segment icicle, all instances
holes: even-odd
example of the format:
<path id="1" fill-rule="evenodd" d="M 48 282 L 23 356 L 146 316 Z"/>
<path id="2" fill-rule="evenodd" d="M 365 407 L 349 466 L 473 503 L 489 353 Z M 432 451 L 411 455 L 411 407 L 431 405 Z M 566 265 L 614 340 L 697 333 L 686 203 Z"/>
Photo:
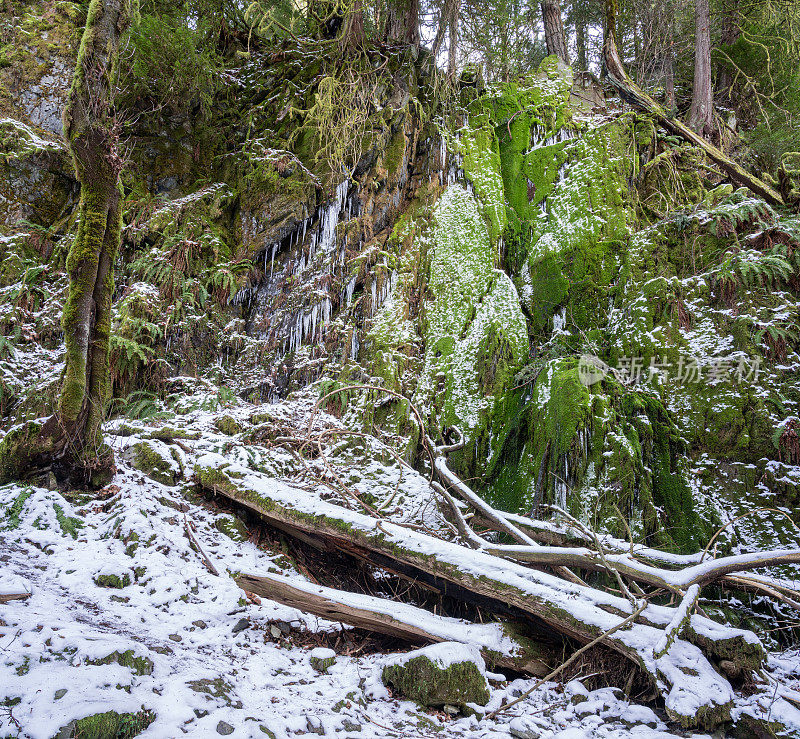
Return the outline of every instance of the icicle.
<path id="1" fill-rule="evenodd" d="M 273 275 L 274 261 L 275 257 L 278 247 L 278 243 L 274 243 L 272 246 L 271 260 L 270 267 L 270 278 L 271 280 Z M 266 258 L 266 253 L 265 256 Z"/>

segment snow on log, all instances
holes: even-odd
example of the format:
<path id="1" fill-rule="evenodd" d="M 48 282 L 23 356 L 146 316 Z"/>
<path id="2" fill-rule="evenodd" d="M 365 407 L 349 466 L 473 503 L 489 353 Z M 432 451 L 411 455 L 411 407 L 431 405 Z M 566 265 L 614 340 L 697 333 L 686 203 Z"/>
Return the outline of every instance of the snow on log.
<path id="1" fill-rule="evenodd" d="M 217 493 L 260 515 L 265 521 L 297 531 L 306 536 L 322 538 L 339 549 L 389 569 L 455 586 L 463 591 L 525 613 L 565 635 L 585 643 L 610 630 L 633 611 L 628 600 L 565 580 L 503 559 L 328 503 L 309 493 L 229 461 L 217 454 L 206 454 L 195 462 L 195 472 L 200 486 Z M 664 629 L 636 622 L 604 639 L 605 645 L 626 657 L 648 674 L 663 696 L 668 714 L 685 726 L 713 727 L 730 719 L 733 691 L 727 680 L 717 673 L 698 646 L 677 638 L 666 656 L 656 661 L 652 652 Z M 655 619 L 669 613 L 665 626 L 671 622 L 674 609 L 660 608 L 654 614 Z"/>
<path id="2" fill-rule="evenodd" d="M 475 624 L 458 619 L 439 616 L 412 605 L 363 594 L 347 592 L 271 574 L 258 576 L 243 573 L 235 578 L 238 585 L 249 592 L 328 620 L 387 635 L 415 644 L 428 644 L 444 642 L 458 642 L 478 647 L 486 661 L 493 666 L 512 669 L 539 677 L 546 675 L 550 668 L 546 662 L 529 653 L 525 646 L 514 638 L 503 623 Z"/>

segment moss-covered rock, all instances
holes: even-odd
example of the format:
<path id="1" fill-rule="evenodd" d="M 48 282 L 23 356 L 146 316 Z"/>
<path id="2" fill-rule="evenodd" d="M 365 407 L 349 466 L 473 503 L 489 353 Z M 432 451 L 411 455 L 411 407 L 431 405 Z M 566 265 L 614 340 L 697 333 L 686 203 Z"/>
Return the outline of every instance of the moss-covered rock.
<path id="1" fill-rule="evenodd" d="M 123 448 L 121 456 L 135 469 L 141 471 L 148 477 L 167 486 L 175 485 L 182 476 L 182 472 L 179 464 L 174 457 L 171 448 L 164 443 L 156 440 L 140 440 L 128 445 Z"/>
<path id="2" fill-rule="evenodd" d="M 156 718 L 155 714 L 148 710 L 143 710 L 136 713 L 119 713 L 112 711 L 91 715 L 73 722 L 61 729 L 55 739 L 131 739 L 142 733 Z"/>
<path id="3" fill-rule="evenodd" d="M 415 701 L 424 707 L 439 707 L 445 705 L 464 707 L 469 703 L 484 705 L 489 701 L 488 684 L 485 675 L 485 666 L 478 650 L 460 643 L 445 642 L 408 653 L 384 666 L 382 672 L 383 682 L 395 689 L 404 697 Z"/>
<path id="4" fill-rule="evenodd" d="M 229 415 L 224 415 L 214 419 L 214 427 L 223 434 L 230 436 L 234 436 L 242 432 L 243 428 L 242 424 L 235 418 Z"/>

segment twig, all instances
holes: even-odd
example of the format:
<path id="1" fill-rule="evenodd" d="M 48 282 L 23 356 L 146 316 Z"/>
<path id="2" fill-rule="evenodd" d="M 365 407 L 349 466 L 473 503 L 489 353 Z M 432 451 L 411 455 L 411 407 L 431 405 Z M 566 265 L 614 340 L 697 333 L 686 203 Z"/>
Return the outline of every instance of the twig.
<path id="1" fill-rule="evenodd" d="M 184 514 L 184 522 L 185 530 L 190 541 L 190 542 L 201 557 L 206 567 L 213 576 L 220 576 L 220 573 L 205 553 L 191 529 L 191 525 L 185 513 Z"/>

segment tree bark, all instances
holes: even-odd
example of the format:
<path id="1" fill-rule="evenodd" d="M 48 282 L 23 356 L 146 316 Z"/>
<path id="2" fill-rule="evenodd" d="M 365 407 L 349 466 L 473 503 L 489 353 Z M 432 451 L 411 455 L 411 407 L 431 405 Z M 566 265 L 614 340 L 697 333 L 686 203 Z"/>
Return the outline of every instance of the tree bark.
<path id="1" fill-rule="evenodd" d="M 733 182 L 747 187 L 772 205 L 785 206 L 784 200 L 779 192 L 762 180 L 750 174 L 711 143 L 675 118 L 667 114 L 660 105 L 636 85 L 627 74 L 619 54 L 616 42 L 616 22 L 618 10 L 618 0 L 605 0 L 606 18 L 606 33 L 603 49 L 604 67 L 610 80 L 625 101 L 651 115 L 666 129 L 702 149 L 728 176 Z"/>
<path id="2" fill-rule="evenodd" d="M 734 44 L 741 34 L 740 20 L 738 4 L 738 0 L 730 0 L 723 11 L 722 20 L 721 43 L 726 46 Z M 723 61 L 719 75 L 719 89 L 724 98 L 730 102 L 732 98 L 732 88 L 734 78 L 730 67 Z"/>
<path id="3" fill-rule="evenodd" d="M 386 25 L 384 31 L 384 38 L 387 43 L 408 45 L 419 47 L 420 43 L 419 17 L 420 11 L 419 0 L 390 0 L 387 11 Z"/>
<path id="4" fill-rule="evenodd" d="M 345 19 L 342 34 L 342 46 L 345 51 L 352 54 L 364 48 L 366 41 L 363 0 L 353 0 L 353 4 L 347 13 Z"/>
<path id="5" fill-rule="evenodd" d="M 460 4 L 458 0 L 454 0 L 452 12 L 449 27 L 448 60 L 447 74 L 450 79 L 454 81 L 457 71 L 457 57 Z"/>
<path id="6" fill-rule="evenodd" d="M 575 11 L 579 13 L 575 20 L 576 42 L 577 53 L 576 66 L 578 71 L 584 71 L 588 70 L 587 44 L 586 39 L 586 23 L 585 19 L 580 11 Z"/>
<path id="7" fill-rule="evenodd" d="M 670 112 L 674 111 L 676 106 L 676 102 L 674 72 L 674 21 L 671 19 L 667 21 L 668 33 L 667 31 L 666 46 L 663 62 L 663 68 L 665 83 L 665 105 Z"/>
<path id="8" fill-rule="evenodd" d="M 559 0 L 541 0 L 540 3 L 545 33 L 545 38 L 548 54 L 554 54 L 567 64 L 570 64 L 569 59 L 560 4 Z"/>
<path id="9" fill-rule="evenodd" d="M 113 266 L 121 239 L 120 174 L 123 162 L 118 147 L 117 123 L 114 108 L 114 94 L 118 68 L 120 41 L 136 13 L 135 0 L 92 0 L 64 115 L 64 132 L 81 188 L 78 233 L 67 258 L 69 287 L 62 318 L 66 352 L 63 382 L 55 414 L 39 429 L 28 427 L 25 440 L 13 439 L 0 445 L 0 457 L 13 453 L 19 462 L 15 465 L 6 461 L 0 474 L 26 473 L 25 464 L 35 467 L 51 465 L 58 476 L 72 484 L 93 486 L 106 484 L 113 469 L 113 452 L 102 440 L 101 427 L 110 390 L 110 347 L 111 301 L 114 283 Z"/>
<path id="10" fill-rule="evenodd" d="M 692 103 L 689 116 L 689 126 L 700 135 L 706 138 L 714 136 L 714 128 L 711 59 L 710 12 L 709 0 L 695 0 L 695 59 Z"/>

